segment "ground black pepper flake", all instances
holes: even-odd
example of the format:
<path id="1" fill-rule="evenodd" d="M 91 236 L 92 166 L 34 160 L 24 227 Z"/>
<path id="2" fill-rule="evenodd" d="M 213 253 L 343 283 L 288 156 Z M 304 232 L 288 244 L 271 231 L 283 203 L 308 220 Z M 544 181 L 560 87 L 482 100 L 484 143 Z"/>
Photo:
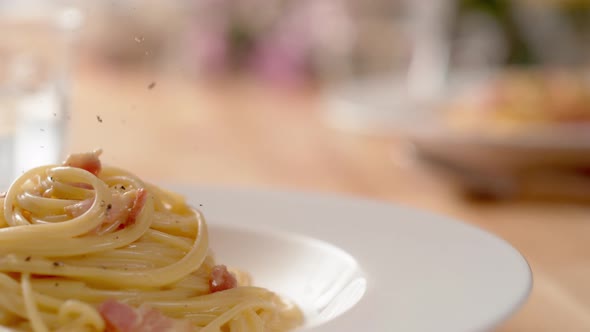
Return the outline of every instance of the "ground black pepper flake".
<path id="1" fill-rule="evenodd" d="M 53 263 L 54 268 L 55 267 L 59 267 L 64 265 L 64 264 L 63 262 L 55 261 Z"/>
<path id="2" fill-rule="evenodd" d="M 59 285 L 59 283 L 57 282 L 53 285 L 56 287 L 60 286 Z"/>
<path id="3" fill-rule="evenodd" d="M 107 206 L 107 210 L 113 209 L 112 208 L 112 204 L 108 204 Z"/>
<path id="4" fill-rule="evenodd" d="M 150 89 L 150 90 L 154 88 L 156 84 L 156 82 L 152 82 L 148 85 L 148 89 Z"/>
<path id="5" fill-rule="evenodd" d="M 100 115 L 97 115 L 96 117 L 99 123 L 102 123 L 103 121 L 103 120 Z"/>
<path id="6" fill-rule="evenodd" d="M 202 205 L 204 204 L 199 204 L 200 207 L 204 206 Z"/>
<path id="7" fill-rule="evenodd" d="M 30 261 L 32 257 L 31 256 L 27 256 L 25 259 L 26 262 L 29 262 Z"/>
<path id="8" fill-rule="evenodd" d="M 119 236 L 115 236 L 115 239 L 118 240 L 119 238 Z"/>
<path id="9" fill-rule="evenodd" d="M 121 189 L 124 190 L 126 190 L 125 186 L 121 185 Z"/>

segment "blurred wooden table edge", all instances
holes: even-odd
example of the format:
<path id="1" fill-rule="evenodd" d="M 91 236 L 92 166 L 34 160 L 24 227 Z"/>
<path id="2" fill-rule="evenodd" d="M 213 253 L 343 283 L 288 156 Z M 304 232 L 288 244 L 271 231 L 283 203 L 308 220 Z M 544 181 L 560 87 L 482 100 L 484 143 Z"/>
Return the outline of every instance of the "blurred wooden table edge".
<path id="1" fill-rule="evenodd" d="M 535 284 L 531 297 L 522 310 L 499 327 L 497 331 L 590 331 L 590 292 L 588 260 L 590 245 L 586 235 L 590 230 L 590 207 L 564 203 L 549 204 L 508 202 L 497 204 L 472 204 L 460 199 L 447 183 L 407 156 L 399 139 L 370 137 L 330 129 L 320 119 L 321 104 L 316 95 L 308 90 L 302 93 L 268 92 L 270 87 L 258 85 L 251 81 L 206 83 L 170 75 L 99 68 L 85 64 L 78 69 L 74 85 L 72 113 L 67 147 L 68 151 L 83 151 L 103 147 L 105 162 L 129 169 L 152 181 L 284 188 L 300 190 L 347 193 L 405 204 L 452 216 L 477 225 L 506 239 L 524 254 L 530 262 L 535 278 Z"/>

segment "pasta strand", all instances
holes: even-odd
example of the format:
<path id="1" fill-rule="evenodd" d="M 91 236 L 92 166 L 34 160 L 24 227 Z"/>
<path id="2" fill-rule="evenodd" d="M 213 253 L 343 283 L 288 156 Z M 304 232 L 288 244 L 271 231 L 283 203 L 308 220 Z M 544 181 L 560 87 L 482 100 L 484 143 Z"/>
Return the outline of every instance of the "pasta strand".
<path id="1" fill-rule="evenodd" d="M 271 291 L 249 285 L 249 276 L 216 264 L 211 254 L 207 225 L 202 213 L 190 207 L 182 196 L 144 182 L 130 172 L 100 164 L 98 152 L 70 156 L 63 165 L 50 165 L 34 168 L 20 176 L 0 198 L 0 330 L 43 332 L 109 332 L 116 331 L 127 332 L 142 331 L 149 323 L 164 327 L 160 331 L 243 332 L 283 332 L 299 326 L 304 318 L 298 308 L 284 301 Z M 118 325 L 123 318 L 125 328 Z"/>

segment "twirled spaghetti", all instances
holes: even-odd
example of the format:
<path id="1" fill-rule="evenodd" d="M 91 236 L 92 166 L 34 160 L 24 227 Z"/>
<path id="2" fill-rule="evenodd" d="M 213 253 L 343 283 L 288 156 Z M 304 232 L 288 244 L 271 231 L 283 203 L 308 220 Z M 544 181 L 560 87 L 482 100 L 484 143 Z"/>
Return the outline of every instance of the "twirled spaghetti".
<path id="1" fill-rule="evenodd" d="M 300 311 L 268 290 L 247 285 L 247 278 L 231 273 L 222 265 L 216 265 L 209 251 L 207 225 L 201 213 L 187 205 L 181 196 L 145 183 L 131 173 L 115 168 L 101 166 L 98 152 L 70 156 L 64 164 L 39 167 L 28 171 L 16 180 L 6 193 L 0 196 L 0 326 L 13 331 L 161 331 L 240 332 L 285 331 L 300 325 L 302 318 Z"/>

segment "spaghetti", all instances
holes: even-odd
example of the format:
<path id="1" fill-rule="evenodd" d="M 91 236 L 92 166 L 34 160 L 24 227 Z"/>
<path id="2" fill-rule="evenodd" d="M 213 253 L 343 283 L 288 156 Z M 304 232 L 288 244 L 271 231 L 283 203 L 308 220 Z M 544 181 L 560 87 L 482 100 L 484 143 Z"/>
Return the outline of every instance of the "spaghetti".
<path id="1" fill-rule="evenodd" d="M 0 330 L 45 332 L 50 331 L 155 331 L 243 332 L 286 331 L 298 326 L 302 320 L 301 312 L 268 290 L 248 285 L 248 278 L 238 272 L 230 273 L 224 265 L 216 265 L 209 251 L 207 225 L 201 213 L 187 205 L 181 196 L 146 183 L 130 173 L 113 167 L 102 167 L 99 159 L 100 151 L 91 153 L 72 155 L 61 165 L 42 166 L 28 171 L 16 180 L 5 194 L 0 196 Z"/>

